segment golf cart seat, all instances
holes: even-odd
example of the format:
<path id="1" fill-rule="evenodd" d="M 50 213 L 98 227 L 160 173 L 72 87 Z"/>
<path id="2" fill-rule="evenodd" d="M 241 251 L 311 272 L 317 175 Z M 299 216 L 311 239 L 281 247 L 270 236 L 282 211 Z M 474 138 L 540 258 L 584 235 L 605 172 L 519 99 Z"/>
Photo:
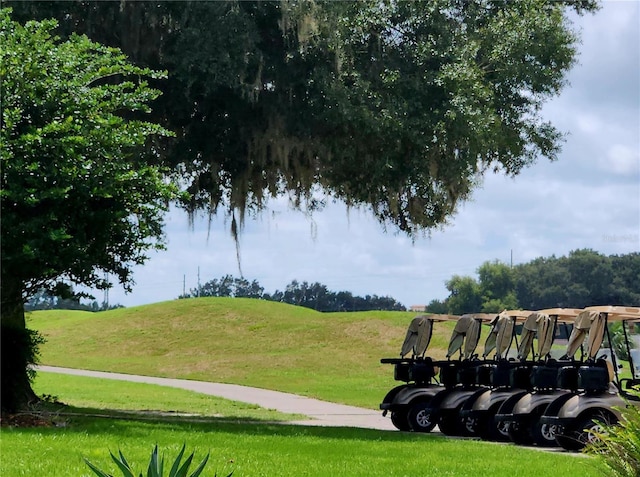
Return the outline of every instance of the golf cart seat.
<path id="1" fill-rule="evenodd" d="M 436 370 L 433 361 L 429 356 L 414 362 L 409 368 L 409 381 L 413 380 L 417 383 L 426 383 L 430 382 L 432 378 L 436 377 Z"/>
<path id="2" fill-rule="evenodd" d="M 496 365 L 494 364 L 482 364 L 476 368 L 476 384 L 483 386 L 488 386 L 492 385 L 492 372 Z"/>
<path id="3" fill-rule="evenodd" d="M 578 388 L 588 392 L 602 392 L 609 389 L 609 385 L 613 379 L 613 365 L 607 360 L 603 359 L 599 359 L 594 362 L 589 363 L 578 368 L 578 375 L 577 384 Z"/>
<path id="4" fill-rule="evenodd" d="M 575 391 L 579 388 L 578 383 L 578 375 L 579 367 L 576 365 L 566 365 L 568 366 L 563 366 L 558 370 L 557 385 L 558 388 L 568 390 Z"/>
<path id="5" fill-rule="evenodd" d="M 559 368 L 550 363 L 543 365 L 537 365 L 533 367 L 531 374 L 531 384 L 534 388 L 539 390 L 548 389 L 555 389 L 558 385 L 558 374 Z"/>
<path id="6" fill-rule="evenodd" d="M 440 383 L 446 387 L 450 387 L 455 386 L 458 382 L 458 371 L 459 361 L 448 361 L 439 363 L 440 365 Z"/>
<path id="7" fill-rule="evenodd" d="M 532 365 L 522 364 L 521 365 L 517 365 L 512 368 L 509 373 L 509 384 L 511 388 L 528 389 L 531 387 L 531 379 Z"/>

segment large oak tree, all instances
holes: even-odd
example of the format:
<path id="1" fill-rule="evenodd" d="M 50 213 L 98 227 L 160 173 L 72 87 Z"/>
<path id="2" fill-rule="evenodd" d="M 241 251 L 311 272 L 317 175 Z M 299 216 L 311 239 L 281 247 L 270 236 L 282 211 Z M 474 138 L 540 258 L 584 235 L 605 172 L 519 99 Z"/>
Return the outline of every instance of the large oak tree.
<path id="1" fill-rule="evenodd" d="M 92 1 L 60 2 L 14 2 L 22 18 L 55 16 L 61 23 L 61 33 L 82 32 L 97 41 L 122 48 L 136 64 L 169 70 L 169 81 L 159 86 L 165 93 L 154 108 L 158 119 L 179 136 L 167 144 L 164 157 L 191 195 L 186 207 L 240 214 L 259 211 L 270 196 L 290 193 L 294 204 L 312 209 L 333 198 L 370 208 L 382 223 L 411 234 L 443 224 L 489 170 L 515 175 L 540 157 L 556 159 L 563 135 L 539 115 L 542 104 L 559 92 L 575 59 L 577 37 L 567 16 L 572 8 L 580 13 L 596 9 L 593 1 L 521 0 L 437 0 L 420 2 L 389 0 L 346 2 L 324 1 L 196 1 L 164 2 L 123 0 L 116 2 Z"/>
<path id="2" fill-rule="evenodd" d="M 83 36 L 73 36 L 63 43 L 51 36 L 55 21 L 30 22 L 23 26 L 11 20 L 8 10 L 0 10 L 0 97 L 2 114 L 0 140 L 0 189 L 2 229 L 1 256 L 2 392 L 2 409 L 16 409 L 32 397 L 26 366 L 33 356 L 28 343 L 32 337 L 25 331 L 24 304 L 25 298 L 41 289 L 60 290 L 63 282 L 105 287 L 104 274 L 114 276 L 125 286 L 132 286 L 130 266 L 144 262 L 148 250 L 161 247 L 163 216 L 169 202 L 175 195 L 175 188 L 166 182 L 148 138 L 169 134 L 166 130 L 141 118 L 149 111 L 148 103 L 160 93 L 149 87 L 143 77 L 161 77 L 158 73 L 131 65 L 120 51 L 102 46 Z"/>

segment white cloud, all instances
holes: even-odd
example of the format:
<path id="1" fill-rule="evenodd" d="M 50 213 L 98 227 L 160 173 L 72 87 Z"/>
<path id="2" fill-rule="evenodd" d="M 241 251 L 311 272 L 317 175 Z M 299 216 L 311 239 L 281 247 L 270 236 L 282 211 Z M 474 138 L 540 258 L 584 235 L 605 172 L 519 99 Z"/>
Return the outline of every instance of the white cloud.
<path id="1" fill-rule="evenodd" d="M 633 175 L 637 176 L 640 169 L 640 150 L 627 146 L 629 145 L 615 144 L 609 148 L 606 163 L 602 165 L 609 170 L 617 174 L 629 175 Z"/>

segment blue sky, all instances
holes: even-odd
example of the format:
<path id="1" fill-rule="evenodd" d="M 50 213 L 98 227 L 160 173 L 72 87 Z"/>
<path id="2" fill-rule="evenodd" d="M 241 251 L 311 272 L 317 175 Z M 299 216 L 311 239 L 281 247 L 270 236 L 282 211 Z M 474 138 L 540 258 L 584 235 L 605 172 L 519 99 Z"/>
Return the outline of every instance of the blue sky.
<path id="1" fill-rule="evenodd" d="M 257 219 L 247 219 L 240 243 L 242 273 L 246 279 L 256 280 L 269 292 L 283 289 L 293 280 L 324 283 L 331 290 L 393 297 L 408 307 L 448 296 L 444 282 L 455 274 L 472 276 L 483 262 L 497 260 L 517 264 L 542 256 L 561 256 L 579 248 L 589 248 L 608 255 L 640 252 L 640 5 L 637 1 L 606 1 L 598 14 L 573 18 L 583 37 L 578 62 L 568 76 L 569 83 L 560 96 L 548 103 L 542 114 L 568 135 L 558 162 L 542 160 L 513 179 L 493 174 L 485 176 L 483 184 L 443 229 L 416 240 L 384 231 L 370 213 L 334 204 L 310 218 L 288 209 L 286 201 L 276 201 Z M 117 284 L 109 293 L 109 303 L 132 306 L 174 299 L 197 285 L 199 273 L 201 283 L 229 274 L 239 276 L 235 245 L 224 217 L 215 218 L 211 223 L 203 216 L 190 227 L 186 213 L 174 210 L 167 216 L 167 251 L 154 253 L 145 265 L 134 269 L 135 289 L 128 295 Z M 95 292 L 96 299 L 103 300 L 102 292 Z"/>

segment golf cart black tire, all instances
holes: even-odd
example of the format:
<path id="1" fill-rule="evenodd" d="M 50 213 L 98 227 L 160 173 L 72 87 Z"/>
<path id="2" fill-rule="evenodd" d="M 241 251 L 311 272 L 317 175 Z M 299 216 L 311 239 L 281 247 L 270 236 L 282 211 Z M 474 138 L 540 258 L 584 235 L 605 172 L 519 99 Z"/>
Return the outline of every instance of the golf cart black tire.
<path id="1" fill-rule="evenodd" d="M 490 410 L 488 414 L 485 418 L 480 424 L 479 432 L 478 433 L 482 440 L 497 442 L 508 442 L 510 439 L 510 434 L 504 434 L 498 429 L 499 421 L 496 420 L 495 416 L 497 409 L 493 410 Z"/>
<path id="2" fill-rule="evenodd" d="M 554 434 L 553 439 L 549 439 L 544 436 L 546 435 L 551 435 L 545 431 L 545 424 L 540 423 L 540 422 L 537 418 L 531 427 L 531 433 L 533 441 L 536 445 L 540 447 L 558 447 L 559 445 Z"/>
<path id="3" fill-rule="evenodd" d="M 581 451 L 590 441 L 589 437 L 590 431 L 597 430 L 603 422 L 606 425 L 615 424 L 617 420 L 614 416 L 607 412 L 603 411 L 599 411 L 578 418 L 571 426 L 566 428 L 563 436 L 556 436 L 556 440 L 560 446 L 569 451 Z"/>
<path id="4" fill-rule="evenodd" d="M 407 410 L 403 408 L 402 410 L 392 411 L 390 416 L 392 424 L 400 431 L 411 431 L 412 429 L 408 421 Z"/>
<path id="5" fill-rule="evenodd" d="M 407 421 L 409 428 L 415 432 L 426 433 L 431 432 L 434 428 L 436 424 L 429 414 L 428 409 L 429 402 L 425 401 L 419 401 L 411 405 L 407 414 Z"/>
<path id="6" fill-rule="evenodd" d="M 462 424 L 460 421 L 458 411 L 453 413 L 446 413 L 442 414 L 438 422 L 439 430 L 444 434 L 448 436 L 460 436 L 464 435 L 462 428 Z"/>
<path id="7" fill-rule="evenodd" d="M 580 418 L 576 422 L 576 423 L 573 433 L 574 438 L 580 446 L 577 450 L 582 450 L 590 443 L 589 435 L 591 431 L 602 432 L 601 428 L 602 424 L 607 425 L 615 424 L 618 420 L 614 416 L 607 412 L 603 411 L 600 411 Z"/>
<path id="8" fill-rule="evenodd" d="M 533 439 L 530 430 L 530 426 L 524 422 L 511 421 L 509 425 L 508 432 L 509 437 L 512 442 L 517 445 L 529 446 L 533 444 Z"/>

